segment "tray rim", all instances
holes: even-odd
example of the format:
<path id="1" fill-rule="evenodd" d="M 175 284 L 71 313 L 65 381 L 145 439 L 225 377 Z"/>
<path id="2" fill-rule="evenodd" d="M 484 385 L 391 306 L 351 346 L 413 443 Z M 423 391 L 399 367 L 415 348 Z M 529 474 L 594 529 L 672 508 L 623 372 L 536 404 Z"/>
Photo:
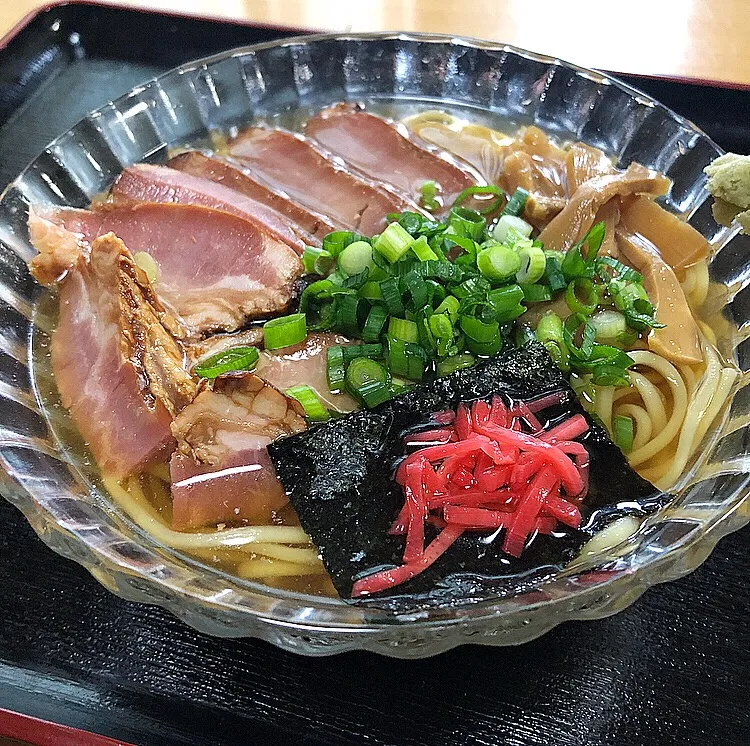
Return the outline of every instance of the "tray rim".
<path id="1" fill-rule="evenodd" d="M 488 41 L 526 51 L 524 47 L 505 41 L 470 36 L 434 32 L 385 30 L 379 32 L 343 30 L 338 31 L 319 27 L 307 27 L 276 23 L 264 23 L 248 18 L 235 18 L 212 14 L 183 12 L 169 9 L 135 7 L 116 0 L 50 0 L 29 11 L 18 20 L 0 39 L 0 55 L 4 52 L 24 30 L 40 17 L 57 9 L 68 7 L 89 7 L 125 11 L 135 14 L 151 15 L 177 19 L 217 23 L 241 27 L 288 33 L 295 36 L 318 34 L 376 33 L 389 34 L 419 34 L 423 33 L 433 36 L 459 37 L 467 40 Z M 723 80 L 694 76 L 662 74 L 647 74 L 597 68 L 588 68 L 584 65 L 571 63 L 555 55 L 555 59 L 570 65 L 585 69 L 591 69 L 612 77 L 629 76 L 671 83 L 750 92 L 750 82 Z"/>

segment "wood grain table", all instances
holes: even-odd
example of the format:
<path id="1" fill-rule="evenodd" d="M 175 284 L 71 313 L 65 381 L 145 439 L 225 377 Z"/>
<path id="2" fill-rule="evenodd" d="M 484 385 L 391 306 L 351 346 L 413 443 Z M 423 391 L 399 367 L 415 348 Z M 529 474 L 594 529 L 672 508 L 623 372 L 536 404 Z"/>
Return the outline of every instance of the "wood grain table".
<path id="1" fill-rule="evenodd" d="M 750 2 L 746 0 L 629 0 L 625 3 L 594 0 L 504 0 L 439 0 L 116 0 L 115 4 L 216 17 L 319 29 L 366 31 L 393 30 L 437 32 L 477 37 L 505 42 L 561 58 L 585 66 L 626 73 L 711 80 L 737 84 L 750 84 L 750 57 L 746 47 L 750 34 Z M 0 0 L 0 36 L 8 30 L 26 14 L 44 4 L 44 0 Z"/>

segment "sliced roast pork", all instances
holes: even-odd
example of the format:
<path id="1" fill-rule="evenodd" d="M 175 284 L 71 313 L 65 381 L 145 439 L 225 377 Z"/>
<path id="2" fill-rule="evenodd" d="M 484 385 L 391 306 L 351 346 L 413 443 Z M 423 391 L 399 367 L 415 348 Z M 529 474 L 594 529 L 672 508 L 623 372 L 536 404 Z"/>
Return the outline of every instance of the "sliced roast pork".
<path id="1" fill-rule="evenodd" d="M 339 335 L 327 333 L 311 333 L 304 342 L 296 346 L 273 352 L 263 350 L 255 370 L 256 374 L 282 391 L 297 385 L 307 385 L 312 388 L 326 407 L 341 412 L 348 412 L 357 408 L 356 402 L 345 393 L 334 394 L 330 392 L 327 379 L 327 366 L 326 351 L 331 346 L 351 343 L 348 339 Z"/>
<path id="2" fill-rule="evenodd" d="M 215 330 L 231 331 L 240 327 L 245 320 L 285 309 L 293 295 L 293 284 L 303 271 L 300 260 L 292 249 L 245 219 L 222 211 L 191 205 L 145 203 L 132 206 L 105 205 L 90 211 L 56 207 L 34 208 L 36 219 L 45 220 L 76 234 L 90 244 L 96 237 L 111 231 L 121 238 L 132 252 L 147 251 L 158 265 L 157 293 L 179 316 L 192 335 Z"/>
<path id="3" fill-rule="evenodd" d="M 171 158 L 166 164 L 171 168 L 198 177 L 206 179 L 266 205 L 287 218 L 315 240 L 310 243 L 317 244 L 328 233 L 343 227 L 337 224 L 322 214 L 305 207 L 279 191 L 275 191 L 239 164 L 228 159 L 210 156 L 198 151 L 188 151 Z"/>
<path id="4" fill-rule="evenodd" d="M 170 462 L 173 528 L 183 530 L 218 524 L 267 523 L 273 520 L 274 512 L 288 503 L 285 491 L 276 478 L 266 447 L 273 439 L 302 431 L 306 428 L 302 407 L 252 373 L 223 375 L 201 392 L 175 419 L 171 429 L 179 445 Z"/>
<path id="5" fill-rule="evenodd" d="M 178 323 L 159 303 L 144 272 L 138 268 L 123 242 L 111 233 L 96 239 L 71 262 L 70 239 L 52 226 L 36 223 L 32 215 L 30 232 L 42 256 L 31 264 L 32 273 L 42 282 L 64 275 L 60 281 L 59 323 L 53 334 L 51 352 L 53 370 L 63 405 L 67 408 L 102 471 L 121 478 L 167 455 L 175 445 L 169 428 L 172 416 L 192 400 L 196 392 L 195 384 L 183 366 L 183 353 L 174 336 L 181 333 Z M 56 245 L 56 236 L 63 239 Z"/>
<path id="6" fill-rule="evenodd" d="M 421 211 L 417 204 L 401 196 L 383 184 L 376 184 L 362 176 L 356 175 L 312 144 L 310 140 L 287 131 L 254 127 L 244 130 L 229 143 L 229 152 L 249 169 L 288 194 L 291 198 L 314 210 L 328 215 L 334 222 L 367 235 L 379 234 L 386 225 L 386 217 L 390 212 Z"/>
<path id="7" fill-rule="evenodd" d="M 241 194 L 227 187 L 204 178 L 163 166 L 139 164 L 126 168 L 116 180 L 112 188 L 110 198 L 114 204 L 125 206 L 134 203 L 170 203 L 201 206 L 224 211 L 245 219 L 259 230 L 288 245 L 299 254 L 303 252 L 306 245 L 319 245 L 320 242 L 282 214 L 253 198 Z"/>
<path id="8" fill-rule="evenodd" d="M 329 151 L 341 157 L 347 163 L 376 181 L 389 184 L 415 201 L 419 200 L 423 183 L 433 181 L 444 207 L 449 209 L 460 192 L 473 185 L 484 183 L 483 177 L 466 162 L 460 163 L 445 152 L 428 150 L 424 141 L 418 142 L 403 125 L 393 123 L 350 104 L 338 104 L 323 111 L 306 122 L 304 131 Z"/>

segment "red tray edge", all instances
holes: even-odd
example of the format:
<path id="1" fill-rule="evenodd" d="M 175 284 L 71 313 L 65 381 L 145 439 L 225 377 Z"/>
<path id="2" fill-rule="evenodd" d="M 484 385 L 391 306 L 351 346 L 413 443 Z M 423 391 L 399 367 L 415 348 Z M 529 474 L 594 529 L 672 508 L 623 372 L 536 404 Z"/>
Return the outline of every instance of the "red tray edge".
<path id="1" fill-rule="evenodd" d="M 36 746 L 133 746 L 125 742 L 111 739 L 97 734 L 0 708 L 0 735 L 30 743 Z"/>
<path id="2" fill-rule="evenodd" d="M 105 7 L 152 15 L 158 15 L 181 19 L 188 19 L 231 24 L 251 28 L 265 29 L 281 32 L 288 32 L 292 35 L 320 32 L 324 33 L 327 29 L 319 28 L 305 28 L 278 24 L 258 23 L 249 19 L 235 19 L 218 16 L 187 13 L 175 11 L 135 7 L 116 2 L 102 2 L 98 0 L 50 0 L 23 16 L 0 40 L 0 51 L 8 46 L 16 36 L 20 33 L 39 16 L 58 7 L 71 6 L 84 6 Z M 615 76 L 631 76 L 661 81 L 750 92 L 750 82 L 746 83 L 685 76 L 662 74 L 637 74 L 624 71 L 604 71 Z"/>

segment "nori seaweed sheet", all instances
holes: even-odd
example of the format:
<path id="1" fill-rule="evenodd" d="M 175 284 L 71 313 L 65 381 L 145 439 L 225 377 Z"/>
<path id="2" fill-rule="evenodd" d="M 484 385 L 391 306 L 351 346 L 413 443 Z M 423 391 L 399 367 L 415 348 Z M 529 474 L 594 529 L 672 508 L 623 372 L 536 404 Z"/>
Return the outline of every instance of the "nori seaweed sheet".
<path id="1" fill-rule="evenodd" d="M 325 565 L 341 598 L 350 602 L 378 606 L 400 611 L 476 600 L 521 591 L 556 573 L 571 560 L 594 531 L 620 515 L 650 513 L 670 500 L 630 468 L 623 455 L 600 426 L 583 409 L 562 374 L 543 347 L 533 341 L 520 349 L 508 348 L 494 358 L 417 387 L 373 409 L 354 412 L 270 444 L 269 449 L 277 473 L 303 526 L 320 550 Z M 549 426 L 578 412 L 587 418 L 590 430 L 579 439 L 590 453 L 590 489 L 581 509 L 585 522 L 579 531 L 562 528 L 551 536 L 536 536 L 517 559 L 502 553 L 502 532 L 466 532 L 439 560 L 415 578 L 386 592 L 362 599 L 350 599 L 352 584 L 357 578 L 384 567 L 402 564 L 404 537 L 387 534 L 404 501 L 401 487 L 392 480 L 395 468 L 404 455 L 403 435 L 436 426 L 431 414 L 499 394 L 508 401 L 529 400 L 554 392 L 562 392 L 563 402 L 538 414 L 543 423 Z M 437 532 L 426 526 L 427 541 Z"/>

